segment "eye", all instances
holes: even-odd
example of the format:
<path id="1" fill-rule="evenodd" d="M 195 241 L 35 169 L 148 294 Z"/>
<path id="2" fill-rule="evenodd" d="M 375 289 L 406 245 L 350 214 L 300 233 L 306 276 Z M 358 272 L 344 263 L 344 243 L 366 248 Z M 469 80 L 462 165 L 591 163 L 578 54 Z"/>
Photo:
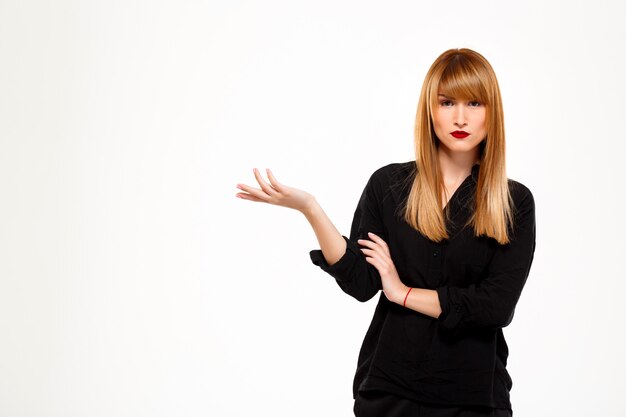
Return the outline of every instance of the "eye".
<path id="1" fill-rule="evenodd" d="M 481 106 L 481 103 L 477 101 L 470 101 L 469 103 L 470 107 L 477 107 Z"/>
<path id="2" fill-rule="evenodd" d="M 442 100 L 441 102 L 440 100 L 440 105 L 446 107 L 447 107 L 452 104 L 452 101 L 448 100 Z"/>

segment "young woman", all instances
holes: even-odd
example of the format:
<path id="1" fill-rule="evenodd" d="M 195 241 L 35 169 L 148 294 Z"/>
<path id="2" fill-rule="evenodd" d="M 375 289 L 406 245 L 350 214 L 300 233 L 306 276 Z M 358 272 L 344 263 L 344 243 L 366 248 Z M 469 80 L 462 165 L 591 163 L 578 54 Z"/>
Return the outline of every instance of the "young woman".
<path id="1" fill-rule="evenodd" d="M 444 417 L 513 416 L 509 395 L 512 381 L 506 369 L 508 350 L 502 329 L 510 323 L 533 261 L 535 246 L 535 211 L 533 194 L 521 183 L 507 178 L 505 168 L 505 136 L 500 92 L 494 70 L 483 56 L 469 49 L 450 49 L 437 58 L 426 75 L 418 104 L 415 128 L 415 161 L 386 164 L 370 176 L 356 208 L 349 238 L 339 233 L 312 195 L 278 182 L 268 168 L 268 184 L 256 169 L 252 170 L 261 189 L 238 184 L 240 198 L 292 208 L 301 211 L 313 227 L 321 249 L 309 252 L 312 262 L 333 277 L 343 291 L 360 301 L 368 301 L 382 289 L 371 324 L 361 347 L 353 389 L 355 416 L 435 416 Z"/>

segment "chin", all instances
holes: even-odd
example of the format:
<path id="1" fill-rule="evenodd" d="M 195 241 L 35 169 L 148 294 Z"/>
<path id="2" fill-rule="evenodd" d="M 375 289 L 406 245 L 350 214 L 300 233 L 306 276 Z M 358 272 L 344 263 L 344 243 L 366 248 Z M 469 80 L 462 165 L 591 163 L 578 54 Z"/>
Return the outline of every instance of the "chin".
<path id="1" fill-rule="evenodd" d="M 469 143 L 458 142 L 458 143 L 449 144 L 444 144 L 444 146 L 448 149 L 453 152 L 468 152 L 473 151 L 479 146 L 479 142 L 475 144 Z"/>

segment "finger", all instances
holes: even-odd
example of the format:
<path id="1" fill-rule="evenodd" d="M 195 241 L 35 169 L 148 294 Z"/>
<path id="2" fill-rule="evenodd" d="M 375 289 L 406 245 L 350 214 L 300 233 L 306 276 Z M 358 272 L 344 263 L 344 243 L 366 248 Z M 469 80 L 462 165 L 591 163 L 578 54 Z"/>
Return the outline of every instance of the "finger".
<path id="1" fill-rule="evenodd" d="M 371 249 L 367 249 L 361 248 L 360 250 L 367 256 L 373 256 L 377 255 L 377 252 L 375 250 Z"/>
<path id="2" fill-rule="evenodd" d="M 269 202 L 266 200 L 269 200 L 270 196 L 269 196 L 261 190 L 248 186 L 244 184 L 238 184 L 237 187 L 238 188 L 244 191 L 249 194 L 242 194 L 246 196 L 252 196 L 256 198 L 257 199 L 253 201 L 255 201 L 262 200 L 260 201 Z"/>
<path id="3" fill-rule="evenodd" d="M 387 263 L 388 262 L 387 258 L 385 254 L 378 251 L 379 250 L 367 249 L 361 249 L 361 250 L 367 258 L 368 257 L 372 258 L 377 260 L 377 261 L 381 266 Z"/>
<path id="4" fill-rule="evenodd" d="M 358 242 L 362 245 L 370 248 L 379 253 L 381 257 L 388 258 L 389 254 L 381 244 L 368 240 L 363 239 L 359 239 Z"/>
<path id="5" fill-rule="evenodd" d="M 238 196 L 236 197 L 243 199 L 258 202 L 267 202 L 250 194 L 243 193 L 239 193 L 235 195 Z"/>
<path id="6" fill-rule="evenodd" d="M 378 243 L 384 250 L 385 252 L 389 254 L 389 248 L 387 244 L 382 238 L 375 234 L 371 232 L 368 232 L 368 236 L 374 241 Z"/>
<path id="7" fill-rule="evenodd" d="M 383 279 L 394 270 L 394 268 L 387 259 L 383 258 L 378 254 L 372 256 L 366 256 L 365 259 L 368 263 L 372 264 L 378 270 L 381 275 Z M 366 249 L 362 251 L 368 251 Z"/>
<path id="8" fill-rule="evenodd" d="M 386 268 L 393 264 L 393 260 L 391 258 L 383 249 L 380 245 L 374 243 L 375 247 L 372 249 L 367 249 L 361 248 L 361 251 L 366 255 L 377 259 L 378 261 L 377 267 L 380 271 L 382 267 Z"/>
<path id="9" fill-rule="evenodd" d="M 282 192 L 282 184 L 279 183 L 274 176 L 270 169 L 266 169 L 268 177 L 273 188 L 279 192 Z"/>
<path id="10" fill-rule="evenodd" d="M 358 243 L 364 246 L 375 248 L 377 245 L 378 244 L 370 240 L 364 239 L 358 239 L 357 242 Z"/>
<path id="11" fill-rule="evenodd" d="M 262 178 L 260 173 L 257 168 L 253 168 L 253 172 L 255 176 L 257 181 L 261 187 L 262 190 L 269 195 L 272 196 L 276 194 L 276 191 Z"/>
<path id="12" fill-rule="evenodd" d="M 386 242 L 379 236 L 372 232 L 368 232 L 368 237 L 369 237 L 374 241 L 378 243 L 382 246 L 387 246 Z"/>
<path id="13" fill-rule="evenodd" d="M 389 272 L 387 265 L 379 259 L 375 257 L 365 257 L 366 261 L 374 266 L 379 272 L 383 281 L 385 280 Z"/>
<path id="14" fill-rule="evenodd" d="M 365 257 L 366 261 L 374 266 L 380 271 L 380 261 L 377 259 L 373 257 Z"/>

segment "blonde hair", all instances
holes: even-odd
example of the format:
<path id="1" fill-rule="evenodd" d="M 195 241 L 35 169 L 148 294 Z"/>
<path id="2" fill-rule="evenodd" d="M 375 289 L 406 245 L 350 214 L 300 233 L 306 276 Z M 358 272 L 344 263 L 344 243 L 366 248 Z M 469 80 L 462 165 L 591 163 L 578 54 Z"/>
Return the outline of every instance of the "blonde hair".
<path id="1" fill-rule="evenodd" d="M 464 48 L 447 50 L 437 58 L 428 71 L 423 84 L 418 104 L 415 125 L 415 134 L 416 176 L 412 184 L 404 212 L 404 218 L 409 225 L 433 241 L 438 242 L 449 237 L 445 224 L 444 211 L 442 205 L 442 188 L 443 181 L 437 156 L 438 140 L 434 132 L 432 123 L 433 107 L 437 105 L 438 93 L 458 99 L 469 99 L 479 101 L 485 105 L 487 134 L 479 146 L 480 166 L 472 214 L 466 225 L 473 226 L 475 236 L 485 235 L 496 239 L 499 244 L 509 243 L 509 234 L 507 228 L 512 225 L 512 203 L 505 166 L 505 135 L 503 113 L 500 91 L 495 73 L 487 60 L 477 52 Z"/>

